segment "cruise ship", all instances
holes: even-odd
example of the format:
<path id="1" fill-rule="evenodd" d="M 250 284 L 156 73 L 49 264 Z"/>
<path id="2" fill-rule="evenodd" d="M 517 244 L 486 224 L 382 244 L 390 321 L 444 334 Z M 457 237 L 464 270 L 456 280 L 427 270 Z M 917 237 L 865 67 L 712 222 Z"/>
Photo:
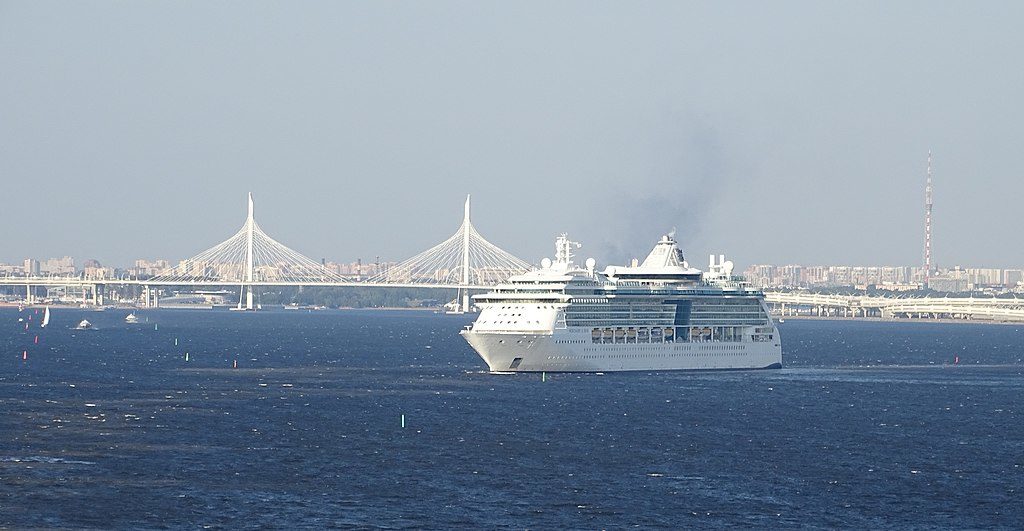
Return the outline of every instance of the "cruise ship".
<path id="1" fill-rule="evenodd" d="M 491 372 L 575 372 L 758 369 L 782 368 L 782 352 L 780 334 L 765 305 L 763 293 L 732 277 L 733 263 L 711 255 L 707 272 L 689 266 L 671 233 L 661 238 L 642 264 L 635 259 L 629 267 L 611 266 L 596 272 L 594 259 L 587 259 L 583 268 L 573 264 L 573 252 L 581 247 L 563 234 L 557 238 L 555 260 L 544 259 L 539 269 L 512 277 L 489 292 L 472 297 L 481 314 L 461 333 L 487 364 Z"/>

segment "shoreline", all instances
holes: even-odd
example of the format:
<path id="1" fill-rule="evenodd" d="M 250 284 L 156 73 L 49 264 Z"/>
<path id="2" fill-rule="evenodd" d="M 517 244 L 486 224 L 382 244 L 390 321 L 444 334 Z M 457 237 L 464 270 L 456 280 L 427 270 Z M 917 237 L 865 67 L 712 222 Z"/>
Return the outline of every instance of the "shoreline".
<path id="1" fill-rule="evenodd" d="M 1024 326 L 1024 321 L 1004 321 L 969 319 L 957 319 L 941 318 L 935 319 L 901 318 L 861 317 L 817 316 L 796 315 L 798 316 L 785 316 L 781 317 L 772 315 L 772 319 L 776 322 L 780 322 L 781 318 L 783 325 L 785 320 L 824 321 L 850 321 L 873 322 L 896 323 L 947 323 L 970 324 L 1013 325 L 1020 325 Z"/>
<path id="2" fill-rule="evenodd" d="M 113 305 L 91 306 L 84 308 L 76 304 L 40 304 L 36 303 L 28 304 L 22 303 L 0 302 L 0 308 L 10 308 L 39 309 L 47 307 L 59 309 L 70 309 L 86 311 L 105 310 L 135 310 L 140 311 L 165 309 L 172 310 L 213 310 L 234 308 L 236 305 L 221 305 L 199 304 L 192 305 L 180 304 L 167 304 L 156 307 L 146 308 L 135 305 Z M 260 311 L 292 310 L 297 312 L 342 311 L 408 311 L 446 313 L 444 308 L 424 307 L 346 307 L 315 309 L 307 308 L 288 308 L 284 306 L 271 306 Z"/>

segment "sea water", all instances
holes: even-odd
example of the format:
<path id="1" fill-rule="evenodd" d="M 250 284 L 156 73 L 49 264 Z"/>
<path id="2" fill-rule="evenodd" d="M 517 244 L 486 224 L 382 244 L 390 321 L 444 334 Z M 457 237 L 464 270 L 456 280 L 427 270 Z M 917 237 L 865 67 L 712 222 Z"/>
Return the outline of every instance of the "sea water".
<path id="1" fill-rule="evenodd" d="M 826 527 L 868 528 L 891 527 L 1024 528 L 1024 326 L 1011 325 L 787 320 L 782 326 L 785 369 L 772 371 L 695 373 L 665 372 L 494 375 L 457 334 L 473 318 L 414 311 L 288 311 L 152 310 L 137 312 L 140 324 L 125 324 L 123 311 L 53 310 L 49 328 L 17 321 L 36 310 L 0 309 L 0 527 L 370 527 L 393 528 Z M 97 331 L 71 330 L 83 318 L 95 323 Z"/>

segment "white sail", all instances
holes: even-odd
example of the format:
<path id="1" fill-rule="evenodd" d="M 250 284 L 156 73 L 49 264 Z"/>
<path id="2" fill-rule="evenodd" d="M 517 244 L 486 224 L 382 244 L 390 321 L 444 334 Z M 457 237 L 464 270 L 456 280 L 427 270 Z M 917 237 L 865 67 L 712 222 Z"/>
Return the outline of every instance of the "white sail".
<path id="1" fill-rule="evenodd" d="M 50 315 L 49 307 L 47 306 L 44 311 L 44 315 L 40 326 L 45 328 L 48 324 L 49 323 Z"/>

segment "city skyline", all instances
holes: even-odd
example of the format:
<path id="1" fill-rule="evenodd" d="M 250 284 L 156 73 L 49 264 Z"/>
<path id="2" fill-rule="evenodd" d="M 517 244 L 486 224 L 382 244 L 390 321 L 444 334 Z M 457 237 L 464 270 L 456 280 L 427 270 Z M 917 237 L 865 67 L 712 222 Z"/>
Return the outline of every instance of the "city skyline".
<path id="1" fill-rule="evenodd" d="M 22 260 L 0 261 L 0 274 L 24 270 L 60 274 L 71 274 L 84 271 L 90 268 L 122 271 L 137 275 L 140 269 L 151 269 L 155 263 L 163 263 L 165 269 L 172 269 L 188 262 L 189 257 L 170 258 L 164 257 L 134 257 L 126 263 L 109 263 L 93 254 L 83 260 L 83 267 L 76 268 L 74 258 L 68 254 L 64 255 L 45 258 L 34 256 L 27 257 Z M 370 268 L 375 271 L 388 264 L 395 264 L 407 257 L 391 257 L 376 255 L 371 258 L 360 257 L 344 259 L 323 257 L 319 258 L 330 270 L 342 275 L 355 274 L 365 268 Z M 806 265 L 791 261 L 784 261 L 777 264 L 756 263 L 740 265 L 746 266 L 748 271 L 752 268 L 765 265 L 772 267 L 809 267 L 813 268 L 830 267 L 862 268 L 894 267 L 910 269 L 915 268 L 921 270 L 921 275 L 925 278 L 923 265 L 901 264 L 890 264 L 879 266 L 877 262 L 857 262 L 841 265 L 829 264 L 822 262 L 810 262 Z M 990 267 L 985 263 L 951 264 L 938 264 L 930 262 L 932 272 L 966 269 L 1017 270 L 1016 266 Z M 642 254 L 618 262 L 601 262 L 606 265 L 627 264 L 630 260 L 642 258 Z M 701 263 L 699 257 L 696 262 L 690 254 L 689 260 L 693 266 L 700 267 Z M 537 265 L 541 262 L 539 258 L 533 261 L 526 260 L 533 265 Z M 930 235 L 926 226 L 925 230 L 926 246 Z M 929 152 L 929 177 L 931 156 Z M 925 267 L 929 263 L 925 255 Z M 930 220 L 930 207 L 927 214 Z"/>
<path id="2" fill-rule="evenodd" d="M 281 240 L 310 257 L 341 261 L 379 256 L 401 261 L 448 234 L 457 224 L 460 198 L 474 193 L 479 230 L 499 246 L 533 263 L 550 254 L 554 235 L 566 231 L 601 263 L 625 263 L 674 227 L 687 257 L 726 253 L 738 263 L 921 263 L 926 152 L 934 152 L 934 263 L 1011 268 L 1024 262 L 1024 249 L 1012 244 L 1023 227 L 1011 213 L 1024 189 L 1015 146 L 1024 126 L 1024 74 L 1009 67 L 1024 42 L 1015 25 L 1024 8 L 1015 3 L 985 3 L 968 10 L 922 2 L 835 5 L 795 2 L 768 5 L 649 3 L 643 7 L 566 2 L 549 6 L 543 17 L 501 4 L 436 3 L 421 5 L 307 3 L 303 7 L 157 4 L 146 9 L 125 9 L 104 3 L 32 3 L 0 4 L 0 68 L 8 75 L 0 90 L 0 172 L 10 199 L 1 212 L 0 262 L 68 255 L 122 265 L 136 258 L 185 258 L 224 238 L 237 223 L 238 197 L 251 190 L 262 203 L 264 226 Z"/>
<path id="3" fill-rule="evenodd" d="M 743 264 L 742 275 L 749 280 L 764 279 L 773 278 L 774 281 L 760 284 L 765 287 L 812 285 L 880 284 L 884 283 L 901 284 L 924 283 L 926 279 L 922 265 L 872 264 L 803 264 L 795 263 L 767 264 Z M 89 277 L 90 269 L 104 270 L 109 279 L 114 272 L 138 277 L 159 276 L 177 270 L 185 270 L 200 262 L 187 258 L 171 260 L 160 258 L 137 258 L 127 265 L 104 264 L 96 259 L 86 259 L 77 263 L 74 257 L 66 256 L 42 259 L 28 258 L 19 263 L 0 263 L 0 274 L 19 276 L 26 274 L 43 275 L 72 275 L 84 273 Z M 964 280 L 974 284 L 989 286 L 1000 285 L 1012 286 L 1024 280 L 1024 266 L 1006 268 L 980 267 L 976 264 L 957 264 L 949 267 L 934 268 L 932 273 L 940 275 L 963 274 Z M 323 259 L 323 266 L 326 271 L 343 276 L 370 277 L 400 263 L 400 261 L 377 256 L 370 260 L 361 259 L 335 261 Z M 836 284 L 828 279 L 827 275 L 837 275 L 841 278 L 855 278 L 849 282 Z M 690 262 L 691 266 L 707 271 L 711 269 L 698 262 Z M 801 279 L 789 283 L 778 281 L 779 278 Z M 857 275 L 866 276 L 868 280 L 856 280 Z"/>
<path id="4" fill-rule="evenodd" d="M 138 275 L 145 270 L 154 270 L 156 264 L 163 264 L 155 269 L 168 270 L 188 267 L 189 257 L 174 258 L 158 257 L 135 257 L 127 263 L 109 263 L 97 258 L 93 255 L 85 259 L 81 268 L 76 268 L 73 256 L 66 255 L 44 258 L 32 256 L 20 261 L 0 262 L 0 274 L 38 272 L 56 274 L 73 274 L 77 272 L 88 272 L 89 268 Z M 763 263 L 741 264 L 749 271 L 760 266 L 777 267 L 819 268 L 828 267 L 853 268 L 899 268 L 920 270 L 921 281 L 927 284 L 927 276 L 924 271 L 930 264 L 931 272 L 945 272 L 963 269 L 976 269 L 1018 271 L 1017 267 L 989 267 L 985 264 L 974 263 L 949 265 L 930 262 L 926 253 L 924 257 L 924 265 L 890 264 L 879 266 L 877 262 L 858 262 L 840 265 L 811 262 L 805 265 L 792 261 L 781 262 L 777 265 Z M 404 258 L 375 255 L 371 259 L 360 257 L 344 259 L 322 257 L 318 259 L 332 272 L 343 275 L 361 275 L 360 271 L 369 270 L 377 272 L 389 264 L 396 264 Z M 926 202 L 927 214 L 925 230 L 925 249 L 927 249 L 930 236 L 929 224 L 931 216 L 930 204 Z M 643 258 L 642 254 L 617 263 L 609 261 L 603 263 L 607 265 L 625 264 L 634 259 Z M 930 198 L 930 177 L 931 153 L 928 154 L 928 169 L 929 183 L 926 194 Z M 701 263 L 690 255 L 690 264 L 699 268 Z M 538 259 L 528 263 L 537 266 L 542 260 Z"/>

